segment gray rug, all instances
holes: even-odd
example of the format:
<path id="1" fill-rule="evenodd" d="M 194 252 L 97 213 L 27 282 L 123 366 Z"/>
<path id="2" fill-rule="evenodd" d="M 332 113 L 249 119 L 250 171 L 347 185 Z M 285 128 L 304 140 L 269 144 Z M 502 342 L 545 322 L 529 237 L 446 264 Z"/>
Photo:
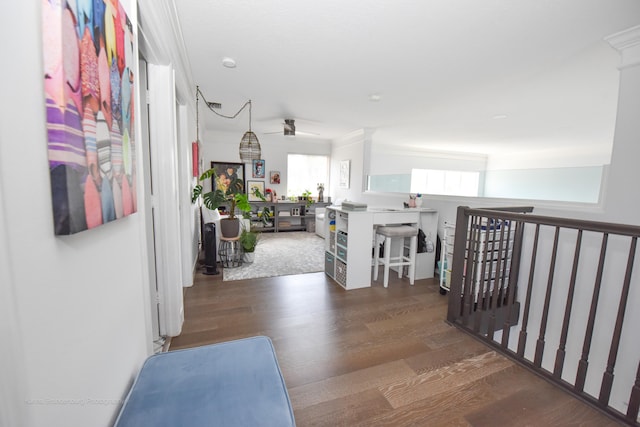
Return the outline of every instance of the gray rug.
<path id="1" fill-rule="evenodd" d="M 324 240 L 314 233 L 304 232 L 261 233 L 255 253 L 255 261 L 249 264 L 244 262 L 241 267 L 223 269 L 223 280 L 228 281 L 318 272 L 324 270 Z"/>

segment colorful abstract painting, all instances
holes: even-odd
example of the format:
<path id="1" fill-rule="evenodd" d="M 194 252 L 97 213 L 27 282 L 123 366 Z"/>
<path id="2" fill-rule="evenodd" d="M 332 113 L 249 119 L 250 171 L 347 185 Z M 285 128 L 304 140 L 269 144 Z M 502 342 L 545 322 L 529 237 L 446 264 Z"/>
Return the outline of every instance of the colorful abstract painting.
<path id="1" fill-rule="evenodd" d="M 131 214 L 137 211 L 134 109 L 134 38 L 132 24 L 118 0 L 42 0 L 43 51 L 48 153 L 51 182 L 54 229 L 56 235 L 68 235 L 99 226 Z"/>

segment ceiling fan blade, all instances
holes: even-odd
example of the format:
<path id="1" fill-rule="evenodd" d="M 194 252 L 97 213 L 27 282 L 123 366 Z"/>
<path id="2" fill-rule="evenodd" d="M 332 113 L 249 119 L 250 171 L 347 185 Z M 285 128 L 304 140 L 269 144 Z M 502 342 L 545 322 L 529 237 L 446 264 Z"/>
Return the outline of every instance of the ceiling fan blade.
<path id="1" fill-rule="evenodd" d="M 303 131 L 296 130 L 296 135 L 307 136 L 319 136 L 320 134 L 318 133 Z"/>
<path id="2" fill-rule="evenodd" d="M 311 132 L 301 131 L 297 130 L 295 124 L 295 119 L 284 119 L 284 122 L 282 123 L 283 131 L 263 132 L 263 134 L 282 134 L 285 136 L 294 136 L 298 135 L 305 136 L 318 136 L 321 134 Z"/>

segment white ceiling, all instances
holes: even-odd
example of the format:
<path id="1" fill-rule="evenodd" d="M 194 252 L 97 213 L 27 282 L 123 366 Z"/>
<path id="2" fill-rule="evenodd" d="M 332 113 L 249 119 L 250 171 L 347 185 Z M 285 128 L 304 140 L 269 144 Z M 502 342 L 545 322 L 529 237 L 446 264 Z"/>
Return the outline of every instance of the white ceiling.
<path id="1" fill-rule="evenodd" d="M 297 137 L 312 144 L 313 139 L 299 136 L 302 131 L 320 134 L 315 138 L 335 139 L 357 129 L 376 128 L 374 139 L 389 144 L 426 149 L 486 153 L 522 148 L 564 147 L 586 149 L 611 146 L 617 98 L 619 55 L 603 38 L 640 23 L 640 0 L 403 0 L 174 0 L 194 78 L 208 101 L 222 103 L 221 114 L 232 115 L 250 98 L 252 102 L 252 126 L 259 138 L 271 132 L 281 134 L 285 117 L 296 119 Z M 219 118 L 200 105 L 200 117 L 205 119 L 207 129 L 244 132 L 248 126 L 247 111 L 234 120 Z M 238 66 L 230 70 L 221 64 L 224 57 L 233 58 Z M 376 103 L 368 100 L 373 93 L 381 98 Z"/>

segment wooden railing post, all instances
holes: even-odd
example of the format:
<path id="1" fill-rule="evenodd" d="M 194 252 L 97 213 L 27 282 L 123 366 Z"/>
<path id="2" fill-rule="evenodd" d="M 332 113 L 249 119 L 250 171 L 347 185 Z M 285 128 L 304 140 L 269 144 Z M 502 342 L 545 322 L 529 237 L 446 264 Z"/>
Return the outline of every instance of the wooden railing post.
<path id="1" fill-rule="evenodd" d="M 449 303 L 447 319 L 450 322 L 455 322 L 461 314 L 461 306 L 462 302 L 460 297 L 462 294 L 463 271 L 465 262 L 464 255 L 466 253 L 468 218 L 465 211 L 469 207 L 459 206 L 457 210 L 454 246 L 454 255 L 451 270 L 451 280 L 448 303 Z"/>

